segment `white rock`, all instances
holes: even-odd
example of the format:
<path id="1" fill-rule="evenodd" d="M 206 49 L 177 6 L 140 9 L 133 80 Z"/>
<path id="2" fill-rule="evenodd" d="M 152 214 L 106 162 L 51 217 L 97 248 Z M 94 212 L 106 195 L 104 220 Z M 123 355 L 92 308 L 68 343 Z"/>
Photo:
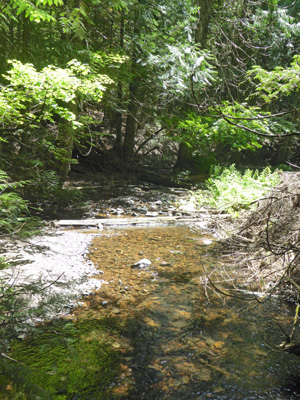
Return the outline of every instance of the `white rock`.
<path id="1" fill-rule="evenodd" d="M 149 259 L 143 258 L 133 265 L 133 267 L 142 268 L 149 267 L 152 263 Z"/>

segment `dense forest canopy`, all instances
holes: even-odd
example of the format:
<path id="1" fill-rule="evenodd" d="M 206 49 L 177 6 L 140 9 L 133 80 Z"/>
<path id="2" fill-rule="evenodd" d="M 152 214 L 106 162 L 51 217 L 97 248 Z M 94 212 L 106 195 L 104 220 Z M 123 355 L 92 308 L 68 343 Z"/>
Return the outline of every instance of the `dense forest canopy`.
<path id="1" fill-rule="evenodd" d="M 11 0 L 2 3 L 0 9 L 0 52 L 2 61 L 0 65 L 0 109 L 1 119 L 0 134 L 1 170 L 14 180 L 29 180 L 34 183 L 34 192 L 43 191 L 46 181 L 59 185 L 65 181 L 72 165 L 81 161 L 95 171 L 110 168 L 132 171 L 154 161 L 162 167 L 167 166 L 195 172 L 207 172 L 211 166 L 220 163 L 230 163 L 264 165 L 268 164 L 297 163 L 299 108 L 297 92 L 299 85 L 299 1 L 272 1 L 234 0 L 230 2 L 201 0 L 178 1 L 118 0 L 107 1 L 97 0 Z"/>

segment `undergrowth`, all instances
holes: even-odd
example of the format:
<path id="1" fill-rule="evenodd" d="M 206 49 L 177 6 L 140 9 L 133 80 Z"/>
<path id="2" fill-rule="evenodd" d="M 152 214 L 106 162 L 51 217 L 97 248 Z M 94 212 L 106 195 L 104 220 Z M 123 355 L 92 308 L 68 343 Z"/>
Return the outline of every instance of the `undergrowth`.
<path id="1" fill-rule="evenodd" d="M 18 192 L 22 188 L 29 182 L 27 181 L 12 182 L 8 175 L 3 171 L 0 170 L 0 233 L 11 233 L 20 229 L 26 222 L 28 218 L 28 202 L 22 198 Z"/>
<path id="2" fill-rule="evenodd" d="M 242 209 L 254 209 L 256 206 L 256 201 L 263 197 L 269 190 L 279 182 L 279 172 L 274 172 L 268 167 L 261 171 L 248 169 L 243 173 L 236 169 L 234 164 L 227 168 L 223 168 L 219 166 L 215 166 L 210 177 L 205 183 L 205 189 L 194 192 L 199 206 L 209 206 L 217 209 L 222 212 L 227 212 L 237 217 Z"/>
<path id="3" fill-rule="evenodd" d="M 44 171 L 35 176 L 35 177 L 31 184 L 28 187 L 28 191 L 27 196 L 31 203 L 43 209 L 54 208 L 63 208 L 67 206 L 76 202 L 80 201 L 81 194 L 78 190 L 69 188 L 64 188 L 62 185 L 59 177 L 55 171 Z"/>

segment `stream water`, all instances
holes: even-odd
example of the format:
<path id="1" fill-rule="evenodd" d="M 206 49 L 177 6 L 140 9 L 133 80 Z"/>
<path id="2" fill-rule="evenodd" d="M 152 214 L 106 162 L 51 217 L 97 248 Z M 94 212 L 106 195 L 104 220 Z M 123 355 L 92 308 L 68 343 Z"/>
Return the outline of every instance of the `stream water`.
<path id="1" fill-rule="evenodd" d="M 151 227 L 104 231 L 96 237 L 90 250 L 90 258 L 99 269 L 99 277 L 108 282 L 97 292 L 83 299 L 79 306 L 68 318 L 55 321 L 38 328 L 35 335 L 12 345 L 11 357 L 25 364 L 30 371 L 28 378 L 40 390 L 36 396 L 22 388 L 23 397 L 12 387 L 8 380 L 0 379 L 0 399 L 32 399 L 39 398 L 100 400 L 104 399 L 141 400 L 168 399 L 189 400 L 212 399 L 217 400 L 252 399 L 285 400 L 300 399 L 300 358 L 280 351 L 277 346 L 284 338 L 278 325 L 289 332 L 293 317 L 288 307 L 270 302 L 261 305 L 218 296 L 215 292 L 203 286 L 205 274 L 209 274 L 218 262 L 211 249 L 209 238 L 200 236 L 197 232 L 186 226 Z M 152 265 L 144 268 L 134 267 L 136 262 L 144 258 L 150 259 Z"/>

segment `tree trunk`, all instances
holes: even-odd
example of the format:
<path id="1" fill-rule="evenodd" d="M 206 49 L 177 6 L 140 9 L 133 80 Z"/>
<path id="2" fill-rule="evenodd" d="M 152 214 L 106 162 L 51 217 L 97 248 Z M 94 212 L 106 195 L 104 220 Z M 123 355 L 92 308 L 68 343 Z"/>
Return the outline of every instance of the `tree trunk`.
<path id="1" fill-rule="evenodd" d="M 294 147 L 293 144 L 294 139 L 292 136 L 288 136 L 290 137 L 283 138 L 280 144 L 278 149 L 275 154 L 275 157 L 272 159 L 275 161 L 273 161 L 275 165 L 282 164 L 289 160 L 292 148 Z"/>
<path id="2" fill-rule="evenodd" d="M 196 1 L 198 8 L 197 13 L 196 18 L 197 16 L 197 22 L 195 30 L 195 43 L 200 44 L 201 48 L 204 48 L 206 43 L 208 33 L 208 29 L 211 17 L 211 12 L 214 4 L 214 0 L 198 0 Z"/>
<path id="3" fill-rule="evenodd" d="M 59 131 L 60 138 L 59 136 L 60 147 L 63 153 L 63 159 L 59 162 L 58 174 L 61 182 L 64 182 L 67 178 L 70 168 L 72 156 L 74 139 L 74 134 L 75 132 L 71 122 L 64 120 L 62 120 L 59 125 Z M 70 103 L 68 108 L 72 113 L 77 114 L 77 103 Z"/>
<path id="4" fill-rule="evenodd" d="M 114 119 L 115 137 L 114 152 L 119 156 L 122 158 L 122 114 L 120 111 L 116 111 L 115 114 Z M 124 12 L 122 9 L 121 13 L 120 30 L 120 48 L 123 49 L 124 47 Z M 120 107 L 123 102 L 123 91 L 122 82 L 120 81 L 118 82 L 117 91 L 118 107 Z"/>
<path id="5" fill-rule="evenodd" d="M 209 24 L 211 17 L 211 11 L 215 0 L 196 0 L 196 4 L 198 8 L 196 16 L 197 17 L 197 21 L 194 35 L 195 43 L 200 45 L 202 49 L 204 48 L 206 43 L 208 31 Z M 175 168 L 188 170 L 193 168 L 193 161 L 192 159 L 193 151 L 192 147 L 188 146 L 185 142 L 181 142 L 179 146 L 179 150 L 176 163 Z"/>
<path id="6" fill-rule="evenodd" d="M 23 62 L 27 61 L 28 48 L 30 37 L 30 29 L 29 20 L 24 14 L 23 16 L 23 26 L 22 43 L 23 41 L 22 48 Z"/>
<path id="7" fill-rule="evenodd" d="M 122 113 L 118 111 L 114 113 L 114 126 L 115 136 L 114 151 L 118 156 L 122 157 Z M 121 92 L 118 87 L 118 92 L 117 96 L 120 103 L 122 100 L 122 96 Z"/>
<path id="8" fill-rule="evenodd" d="M 128 105 L 125 132 L 123 146 L 123 160 L 126 164 L 133 158 L 134 154 L 134 150 L 135 140 L 137 128 L 137 117 L 138 105 L 137 101 L 138 93 L 138 86 L 136 72 L 136 62 L 138 57 L 137 52 L 136 46 L 134 43 L 132 51 L 132 61 L 131 65 L 132 73 L 132 79 L 129 85 L 129 100 Z M 134 36 L 140 36 L 140 29 L 138 23 L 138 12 L 139 11 L 135 10 L 134 23 Z M 140 2 L 140 0 L 137 1 Z"/>
<path id="9" fill-rule="evenodd" d="M 130 98 L 128 108 L 128 113 L 126 121 L 125 133 L 123 145 L 123 160 L 126 162 L 133 158 L 134 152 L 135 139 L 137 127 L 137 122 L 136 117 L 138 108 L 136 102 L 135 98 L 135 94 L 137 90 L 136 86 L 133 82 L 129 87 L 130 93 Z"/>
<path id="10" fill-rule="evenodd" d="M 185 170 L 183 169 L 189 170 L 193 169 L 193 162 L 192 158 L 193 154 L 193 150 L 191 146 L 188 146 L 186 142 L 181 142 L 179 146 L 179 149 L 175 166 L 176 169 Z"/>

